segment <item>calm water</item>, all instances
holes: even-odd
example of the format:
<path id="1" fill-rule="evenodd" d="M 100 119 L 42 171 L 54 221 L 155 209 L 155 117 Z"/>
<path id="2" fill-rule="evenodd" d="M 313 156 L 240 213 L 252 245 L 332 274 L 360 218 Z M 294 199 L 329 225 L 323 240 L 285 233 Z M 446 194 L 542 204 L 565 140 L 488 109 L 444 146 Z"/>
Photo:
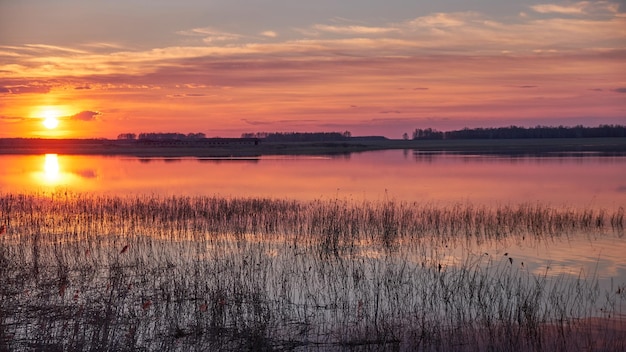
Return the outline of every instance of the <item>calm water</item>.
<path id="1" fill-rule="evenodd" d="M 20 156 L 0 156 L 0 192 L 48 192 L 56 189 L 116 195 L 143 194 L 214 195 L 244 197 L 294 198 L 303 200 L 335 198 L 361 200 L 392 199 L 434 203 L 443 205 L 460 202 L 494 206 L 527 202 L 538 202 L 573 208 L 604 208 L 613 210 L 626 204 L 626 157 L 573 156 L 569 157 L 520 157 L 419 154 L 412 151 L 382 151 L 338 157 L 266 157 L 234 160 L 185 158 L 173 159 L 145 159 L 122 157 L 48 155 Z M 561 275 L 599 275 L 605 288 L 626 286 L 626 241 L 620 233 L 600 235 L 577 234 L 557 242 L 533 244 L 512 240 L 507 243 L 493 243 L 470 249 L 476 253 L 487 253 L 494 258 L 503 258 L 504 252 L 515 259 L 515 263 L 536 274 Z M 470 255 L 457 248 L 447 248 L 441 250 L 451 266 Z"/>
<path id="2" fill-rule="evenodd" d="M 47 192 L 55 189 L 112 194 L 168 194 L 287 198 L 303 199 L 336 198 L 360 200 L 395 199 L 399 200 L 444 203 L 467 202 L 490 205 L 515 204 L 522 202 L 540 202 L 558 206 L 605 208 L 612 209 L 626 204 L 626 157 L 573 156 L 569 157 L 519 157 L 418 154 L 412 151 L 381 151 L 338 157 L 266 157 L 234 160 L 185 158 L 171 159 L 145 159 L 121 157 L 48 155 L 18 156 L 0 156 L 0 192 Z"/>

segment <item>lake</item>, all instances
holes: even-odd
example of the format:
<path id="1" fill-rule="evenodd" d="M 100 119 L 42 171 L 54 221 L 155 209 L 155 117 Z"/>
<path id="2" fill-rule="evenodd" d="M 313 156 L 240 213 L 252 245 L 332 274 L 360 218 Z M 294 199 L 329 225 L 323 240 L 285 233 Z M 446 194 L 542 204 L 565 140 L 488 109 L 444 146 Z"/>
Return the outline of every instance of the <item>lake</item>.
<path id="1" fill-rule="evenodd" d="M 493 205 L 539 202 L 558 206 L 612 208 L 626 205 L 626 156 L 601 156 L 587 155 L 544 157 L 436 154 L 423 154 L 412 151 L 390 150 L 329 157 L 277 157 L 267 156 L 241 159 L 143 158 L 56 155 L 0 156 L 0 190 L 4 192 L 48 192 L 55 189 L 116 195 L 139 194 L 216 195 L 231 197 L 263 197 L 305 200 L 332 198 L 364 200 L 397 199 L 397 200 L 442 203 L 467 203 Z"/>
<path id="2" fill-rule="evenodd" d="M 626 204 L 626 156 L 599 156 L 591 154 L 547 157 L 474 155 L 423 153 L 407 150 L 390 150 L 337 156 L 268 156 L 238 159 L 150 158 L 56 155 L 0 156 L 0 192 L 49 192 L 56 190 L 114 195 L 199 195 L 233 197 L 261 197 L 302 200 L 329 199 L 345 199 L 356 201 L 398 200 L 447 206 L 451 204 L 467 204 L 491 206 L 526 203 L 537 203 L 564 208 L 616 209 Z M 521 245 L 485 244 L 473 251 L 489 251 L 495 254 L 510 253 L 536 272 L 551 265 L 554 273 L 563 271 L 576 274 L 582 269 L 592 273 L 599 264 L 599 275 L 605 279 L 617 274 L 622 282 L 626 282 L 625 241 L 612 237 L 600 237 L 590 242 L 588 237 L 574 236 L 565 244 L 551 245 Z M 463 258 L 461 254 L 450 251 L 449 258 Z"/>
<path id="3" fill-rule="evenodd" d="M 420 345 L 447 348 L 501 346 L 541 343 L 545 350 L 582 348 L 593 335 L 596 344 L 623 347 L 626 277 L 623 208 L 626 204 L 626 157 L 587 154 L 536 157 L 424 153 L 394 150 L 337 156 L 247 158 L 243 159 L 145 158 L 52 155 L 0 156 L 0 192 L 35 194 L 40 196 L 0 198 L 0 223 L 9 225 L 0 247 L 6 267 L 6 308 L 15 323 L 6 325 L 20 345 L 36 340 L 91 344 L 90 336 L 102 336 L 105 345 L 128 344 L 152 347 L 171 344 L 173 350 L 183 350 L 200 342 L 215 348 L 237 350 L 232 341 L 246 340 L 278 346 L 295 341 L 307 351 L 356 344 L 371 344 L 377 348 Z M 601 337 L 586 323 L 602 318 Z M 66 328 L 67 322 L 78 322 L 89 334 Z M 561 329 L 555 339 L 548 333 L 554 327 Z M 616 213 L 622 225 L 613 226 Z M 27 312 L 51 312 L 41 316 Z"/>

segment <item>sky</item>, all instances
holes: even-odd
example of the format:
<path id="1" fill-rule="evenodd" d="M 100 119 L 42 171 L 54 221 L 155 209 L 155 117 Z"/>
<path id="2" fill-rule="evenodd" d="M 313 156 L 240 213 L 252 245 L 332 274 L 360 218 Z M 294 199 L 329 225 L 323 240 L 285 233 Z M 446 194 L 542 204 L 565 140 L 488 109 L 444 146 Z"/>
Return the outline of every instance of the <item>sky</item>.
<path id="1" fill-rule="evenodd" d="M 281 0 L 90 0 L 0 0 L 0 137 L 93 138 L 116 138 L 118 134 L 150 132 L 204 133 L 209 137 L 236 137 L 249 132 L 350 132 L 354 135 L 382 135 L 395 139 L 418 128 L 451 129 L 506 126 L 626 124 L 626 0 L 613 1 L 453 0 L 428 1 L 412 0 L 325 0 L 307 1 Z"/>

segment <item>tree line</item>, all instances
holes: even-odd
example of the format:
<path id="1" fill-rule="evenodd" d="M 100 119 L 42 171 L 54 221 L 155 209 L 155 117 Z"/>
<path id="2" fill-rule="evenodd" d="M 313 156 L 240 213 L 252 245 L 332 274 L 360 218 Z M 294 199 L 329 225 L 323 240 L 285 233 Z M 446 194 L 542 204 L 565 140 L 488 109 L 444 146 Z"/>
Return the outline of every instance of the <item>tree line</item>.
<path id="1" fill-rule="evenodd" d="M 200 132 L 198 133 L 190 133 L 186 134 L 180 133 L 142 133 L 138 134 L 132 133 L 123 133 L 118 135 L 117 138 L 119 140 L 193 140 L 202 139 L 206 138 L 206 134 Z"/>
<path id="2" fill-rule="evenodd" d="M 349 139 L 352 135 L 348 130 L 342 133 L 338 132 L 265 132 L 243 133 L 240 138 L 255 138 L 262 139 L 269 142 L 308 142 L 331 141 L 341 141 Z"/>
<path id="3" fill-rule="evenodd" d="M 430 140 L 453 139 L 522 139 L 545 138 L 593 138 L 616 137 L 626 137 L 626 126 L 618 125 L 600 125 L 596 127 L 585 127 L 581 125 L 571 127 L 558 126 L 558 127 L 539 126 L 527 128 L 516 126 L 493 128 L 465 128 L 460 130 L 456 130 L 443 132 L 432 128 L 420 129 L 415 129 L 412 136 L 414 140 Z"/>
<path id="4" fill-rule="evenodd" d="M 308 142 L 331 141 L 343 141 L 351 138 L 351 134 L 348 130 L 344 132 L 266 132 L 243 133 L 240 138 L 247 138 L 262 139 L 271 142 Z M 142 133 L 138 134 L 132 133 L 122 133 L 117 136 L 117 140 L 197 140 L 206 138 L 205 133 L 191 133 L 187 134 L 177 133 Z"/>

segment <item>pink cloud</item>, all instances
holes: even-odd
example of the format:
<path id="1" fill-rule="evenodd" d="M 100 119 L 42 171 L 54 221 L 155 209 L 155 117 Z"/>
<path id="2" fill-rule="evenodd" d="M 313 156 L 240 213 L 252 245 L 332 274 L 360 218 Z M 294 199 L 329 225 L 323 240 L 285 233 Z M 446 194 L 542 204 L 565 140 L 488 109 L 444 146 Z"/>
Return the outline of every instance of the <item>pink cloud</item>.
<path id="1" fill-rule="evenodd" d="M 70 117 L 71 120 L 86 121 L 93 121 L 97 120 L 97 117 L 102 115 L 102 113 L 95 111 L 82 111 Z"/>

